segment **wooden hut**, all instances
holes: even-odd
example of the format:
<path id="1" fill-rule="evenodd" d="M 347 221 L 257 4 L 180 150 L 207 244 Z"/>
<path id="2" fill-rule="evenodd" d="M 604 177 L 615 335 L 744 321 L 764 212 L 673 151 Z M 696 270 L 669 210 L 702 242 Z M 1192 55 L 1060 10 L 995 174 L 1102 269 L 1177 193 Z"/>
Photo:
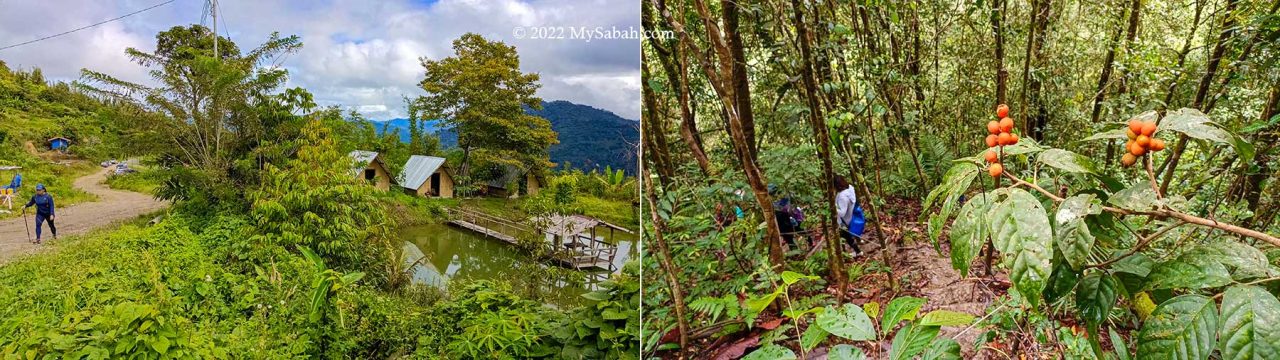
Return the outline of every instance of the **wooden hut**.
<path id="1" fill-rule="evenodd" d="M 389 189 L 392 183 L 392 179 L 388 170 L 379 153 L 370 151 L 355 150 L 348 154 L 355 161 L 355 168 L 353 168 L 353 174 L 370 183 L 376 188 L 384 191 Z"/>
<path id="2" fill-rule="evenodd" d="M 536 195 L 542 186 L 541 180 L 531 172 L 521 170 L 514 166 L 509 165 L 504 167 L 500 176 L 488 182 L 487 187 L 487 194 L 492 196 L 514 198 L 521 195 L 521 191 L 520 187 L 524 188 L 524 195 Z M 523 179 L 523 186 L 516 186 L 515 188 L 507 188 L 517 183 L 517 179 Z"/>
<path id="3" fill-rule="evenodd" d="M 403 168 L 399 182 L 406 192 L 420 196 L 450 198 L 454 197 L 454 182 L 453 177 L 446 164 L 446 159 L 438 157 L 418 155 L 412 155 Z"/>

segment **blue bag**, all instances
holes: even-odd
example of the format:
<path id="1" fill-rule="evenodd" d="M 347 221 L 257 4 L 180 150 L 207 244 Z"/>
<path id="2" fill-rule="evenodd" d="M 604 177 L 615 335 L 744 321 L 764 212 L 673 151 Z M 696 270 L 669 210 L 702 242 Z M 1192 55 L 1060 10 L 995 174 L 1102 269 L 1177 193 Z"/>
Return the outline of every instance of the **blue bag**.
<path id="1" fill-rule="evenodd" d="M 851 219 L 846 229 L 853 235 L 859 237 L 863 235 L 865 229 L 866 221 L 865 215 L 860 205 L 855 202 Z"/>

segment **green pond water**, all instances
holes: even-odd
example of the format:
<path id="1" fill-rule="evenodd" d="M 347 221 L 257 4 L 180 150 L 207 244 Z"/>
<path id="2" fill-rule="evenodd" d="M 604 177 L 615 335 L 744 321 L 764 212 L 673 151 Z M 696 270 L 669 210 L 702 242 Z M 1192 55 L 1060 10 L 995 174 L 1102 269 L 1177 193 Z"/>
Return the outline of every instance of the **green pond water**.
<path id="1" fill-rule="evenodd" d="M 502 280 L 511 284 L 515 292 L 527 298 L 540 300 L 549 304 L 562 307 L 582 304 L 580 295 L 592 290 L 595 283 L 606 278 L 608 273 L 589 273 L 570 270 L 547 264 L 526 254 L 515 246 L 462 229 L 443 224 L 430 224 L 399 229 L 404 242 L 406 263 L 418 263 L 413 269 L 413 282 L 431 285 L 447 290 L 450 282 L 473 280 Z M 603 235 L 605 240 L 619 245 L 618 256 L 614 260 L 615 270 L 620 268 L 634 251 L 635 235 L 617 232 L 614 239 L 608 239 L 607 229 Z"/>

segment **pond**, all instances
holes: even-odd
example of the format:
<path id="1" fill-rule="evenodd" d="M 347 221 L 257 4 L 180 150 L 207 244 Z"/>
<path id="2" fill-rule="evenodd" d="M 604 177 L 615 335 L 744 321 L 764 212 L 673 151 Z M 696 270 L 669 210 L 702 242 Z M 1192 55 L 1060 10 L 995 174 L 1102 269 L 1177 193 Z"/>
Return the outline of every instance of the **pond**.
<path id="1" fill-rule="evenodd" d="M 593 284 L 607 277 L 607 273 L 590 274 L 547 264 L 504 242 L 482 236 L 470 231 L 443 224 L 429 224 L 399 229 L 404 242 L 406 262 L 412 263 L 417 262 L 413 269 L 413 281 L 447 290 L 450 281 L 469 280 L 501 280 L 510 283 L 514 291 L 524 297 L 542 301 L 558 307 L 569 307 L 581 304 L 583 299 L 579 296 L 594 288 Z M 635 235 L 618 233 L 613 241 L 619 244 L 618 256 L 614 260 L 615 269 L 620 269 L 634 251 Z"/>

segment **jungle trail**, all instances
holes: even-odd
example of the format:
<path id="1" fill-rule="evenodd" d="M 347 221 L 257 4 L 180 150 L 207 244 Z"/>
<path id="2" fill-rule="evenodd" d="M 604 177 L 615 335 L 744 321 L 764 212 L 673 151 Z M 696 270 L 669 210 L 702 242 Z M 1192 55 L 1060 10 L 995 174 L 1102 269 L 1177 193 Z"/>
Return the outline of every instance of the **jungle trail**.
<path id="1" fill-rule="evenodd" d="M 644 194 L 647 208 L 644 354 L 665 358 L 766 359 L 975 359 L 1040 358 L 1105 359 L 1266 359 L 1280 356 L 1280 240 L 1275 235 L 1277 180 L 1274 154 L 1280 122 L 1280 88 L 1273 77 L 1275 41 L 1275 17 L 1280 1 L 1209 1 L 1160 18 L 1188 20 L 1173 27 L 1138 15 L 1169 4 L 1128 1 L 1080 6 L 1047 0 L 1012 6 L 1000 0 L 954 9 L 920 4 L 771 1 L 760 3 L 689 1 L 645 1 L 645 27 L 672 30 L 677 38 L 644 43 Z M 841 244 L 833 184 L 836 174 L 847 175 L 868 215 L 865 256 L 857 257 Z M 1107 26 L 1108 46 L 1081 50 L 1067 45 L 1096 41 L 1062 32 L 1056 14 L 1069 20 Z M 1021 84 L 1006 69 L 1009 34 L 1027 35 Z M 1164 57 L 1165 47 L 1141 36 L 1143 26 L 1178 33 L 1166 62 L 1144 62 Z M 795 245 L 783 240 L 779 225 L 787 221 L 805 224 Z M 782 212 L 798 202 L 812 215 L 802 221 Z M 1028 27 L 1009 30 L 1008 13 L 1027 15 Z M 1111 20 L 1071 12 L 1100 9 L 1120 14 Z M 1099 76 L 1075 89 L 1082 64 Z M 1058 59 L 1043 49 L 1049 46 L 1076 56 Z M 1239 108 L 1213 111 L 1224 100 Z M 1187 81 L 1193 67 L 1203 75 Z M 975 155 L 956 154 L 978 147 Z"/>

